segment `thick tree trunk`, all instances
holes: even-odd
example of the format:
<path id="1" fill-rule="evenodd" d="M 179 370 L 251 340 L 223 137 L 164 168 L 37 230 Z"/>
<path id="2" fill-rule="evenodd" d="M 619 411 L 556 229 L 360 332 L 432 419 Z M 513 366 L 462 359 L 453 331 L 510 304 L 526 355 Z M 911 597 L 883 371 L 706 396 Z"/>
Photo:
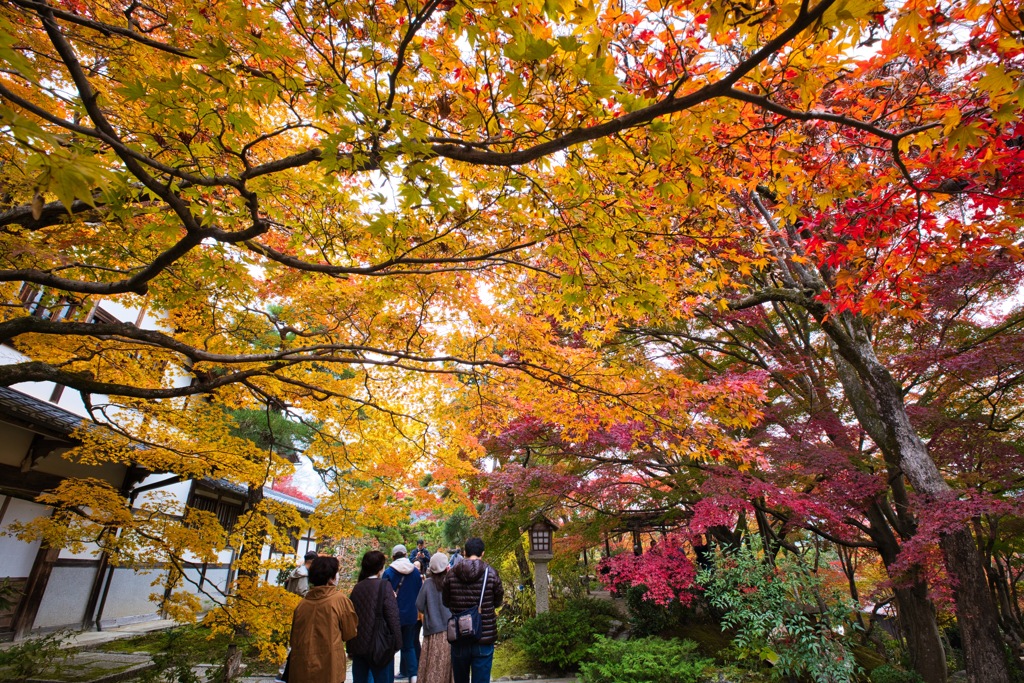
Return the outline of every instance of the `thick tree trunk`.
<path id="1" fill-rule="evenodd" d="M 909 586 L 894 589 L 900 624 L 907 641 L 911 667 L 919 674 L 926 683 L 945 683 L 947 679 L 946 655 L 941 643 L 934 607 L 927 595 L 927 586 L 919 581 Z"/>
<path id="2" fill-rule="evenodd" d="M 910 421 L 901 391 L 895 380 L 878 359 L 864 322 L 855 316 L 847 314 L 820 323 L 835 344 L 837 353 L 852 367 L 866 392 L 856 400 L 867 399 L 877 424 L 865 424 L 858 410 L 858 418 L 880 447 L 896 455 L 901 469 L 918 494 L 937 498 L 949 494 L 951 490 Z M 970 683 L 1009 683 L 1009 672 L 1000 635 L 996 607 L 986 582 L 984 570 L 970 528 L 965 524 L 947 531 L 940 540 L 948 571 L 955 584 L 954 596 Z"/>
<path id="3" fill-rule="evenodd" d="M 894 592 L 900 628 L 906 640 L 912 667 L 921 677 L 925 683 L 946 683 L 948 674 L 945 654 L 938 629 L 934 605 L 928 595 L 927 583 L 919 577 L 889 576 L 897 583 Z M 875 502 L 865 511 L 870 525 L 869 533 L 876 546 L 887 572 L 896 561 L 900 547 L 898 538 L 892 527 L 888 524 L 880 502 Z"/>
<path id="4" fill-rule="evenodd" d="M 242 651 L 236 644 L 231 644 L 226 655 L 223 673 L 221 680 L 222 683 L 231 683 L 237 680 L 241 673 L 242 669 Z"/>
<path id="5" fill-rule="evenodd" d="M 997 529 L 998 523 L 990 518 L 988 532 L 979 519 L 973 519 L 973 531 L 979 547 L 980 555 L 990 590 L 996 603 L 999 615 L 999 625 L 1004 637 L 1004 641 L 1010 649 L 1009 659 L 1011 670 L 1024 671 L 1024 632 L 1016 599 L 1011 593 L 1012 582 L 995 547 L 998 536 Z"/>
<path id="6" fill-rule="evenodd" d="M 992 683 L 1010 681 L 1001 634 L 995 618 L 995 608 L 984 571 L 979 560 L 976 543 L 967 527 L 951 531 L 942 537 L 941 546 L 950 575 L 956 578 L 955 594 L 958 619 L 967 667 L 968 680 L 972 683 Z"/>

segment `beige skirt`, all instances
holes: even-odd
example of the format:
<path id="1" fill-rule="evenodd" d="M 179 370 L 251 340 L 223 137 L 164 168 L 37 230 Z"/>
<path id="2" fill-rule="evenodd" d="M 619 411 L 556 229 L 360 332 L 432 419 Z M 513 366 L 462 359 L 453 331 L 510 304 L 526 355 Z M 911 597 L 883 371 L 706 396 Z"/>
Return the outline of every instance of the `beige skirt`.
<path id="1" fill-rule="evenodd" d="M 424 637 L 418 669 L 418 683 L 453 683 L 453 678 L 451 660 L 451 647 L 447 640 L 447 635 L 444 631 Z"/>

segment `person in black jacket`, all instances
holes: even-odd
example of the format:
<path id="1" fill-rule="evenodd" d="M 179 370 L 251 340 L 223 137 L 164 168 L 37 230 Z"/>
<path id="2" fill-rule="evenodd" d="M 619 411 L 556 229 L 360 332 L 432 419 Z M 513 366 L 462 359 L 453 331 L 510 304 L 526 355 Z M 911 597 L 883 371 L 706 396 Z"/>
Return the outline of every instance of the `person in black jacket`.
<path id="1" fill-rule="evenodd" d="M 465 545 L 466 558 L 452 568 L 445 579 L 442 591 L 442 602 L 454 615 L 480 605 L 480 637 L 474 642 L 457 641 L 451 644 L 452 665 L 455 683 L 485 683 L 489 683 L 497 630 L 495 610 L 501 606 L 504 598 L 504 589 L 498 572 L 482 559 L 485 544 L 479 537 L 469 538 Z"/>
<path id="2" fill-rule="evenodd" d="M 417 540 L 417 546 L 413 551 L 409 560 L 415 564 L 419 561 L 419 567 L 421 574 L 425 576 L 428 570 L 428 566 L 431 560 L 431 555 L 425 545 L 425 540 L 421 538 Z"/>
<path id="3" fill-rule="evenodd" d="M 387 558 L 379 551 L 368 551 L 362 558 L 359 580 L 350 595 L 358 620 L 357 636 L 347 643 L 347 650 L 352 662 L 352 676 L 355 683 L 394 683 L 394 654 L 402 648 L 402 638 L 398 606 L 394 591 L 388 582 L 381 579 Z M 372 662 L 372 653 L 378 619 L 386 619 L 392 638 L 392 649 L 384 662 Z"/>

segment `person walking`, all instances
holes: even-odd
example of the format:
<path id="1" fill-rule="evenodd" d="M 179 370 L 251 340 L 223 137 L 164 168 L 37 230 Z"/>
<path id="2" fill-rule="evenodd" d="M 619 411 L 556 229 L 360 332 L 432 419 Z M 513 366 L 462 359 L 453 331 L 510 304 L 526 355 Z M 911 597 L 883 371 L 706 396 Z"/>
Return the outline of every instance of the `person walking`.
<path id="1" fill-rule="evenodd" d="M 419 620 L 416 602 L 423 581 L 419 572 L 408 558 L 406 546 L 399 544 L 392 549 L 392 562 L 383 574 L 383 578 L 391 583 L 396 595 L 398 605 L 402 639 L 400 669 L 398 677 L 408 679 L 410 683 L 417 683 L 419 645 Z"/>
<path id="2" fill-rule="evenodd" d="M 349 598 L 337 590 L 338 558 L 318 556 L 312 561 L 308 570 L 308 579 L 311 586 L 294 611 L 290 638 L 291 650 L 288 665 L 288 680 L 295 682 L 317 681 L 323 683 L 344 683 L 346 675 L 346 660 L 344 644 L 356 636 L 358 620 L 352 603 Z"/>
<path id="3" fill-rule="evenodd" d="M 349 641 L 347 648 L 352 661 L 352 671 L 354 683 L 394 683 L 394 654 L 400 650 L 402 644 L 398 605 L 393 591 L 388 582 L 380 580 L 387 560 L 381 551 L 371 550 L 363 555 L 358 580 L 350 595 L 359 623 L 357 636 Z M 391 647 L 382 656 L 384 661 L 374 661 L 374 646 L 380 619 L 385 621 L 392 638 Z"/>
<path id="4" fill-rule="evenodd" d="M 304 557 L 304 563 L 292 570 L 288 576 L 285 587 L 288 591 L 301 596 L 305 596 L 309 588 L 308 581 L 308 571 L 311 564 L 319 555 L 313 551 L 308 551 Z"/>
<path id="5" fill-rule="evenodd" d="M 446 631 L 451 612 L 442 602 L 442 592 L 445 578 L 449 569 L 447 555 L 439 551 L 433 555 L 429 562 L 427 576 L 419 593 L 416 604 L 418 611 L 423 614 L 423 633 L 422 656 L 419 662 L 419 683 L 452 683 L 453 679 L 451 659 L 451 647 L 447 640 Z"/>
<path id="6" fill-rule="evenodd" d="M 498 572 L 482 559 L 485 547 L 483 540 L 475 536 L 465 542 L 465 559 L 452 567 L 444 581 L 442 592 L 442 602 L 454 615 L 479 606 L 480 616 L 480 637 L 474 641 L 458 641 L 451 643 L 451 653 L 454 683 L 480 683 L 489 683 L 497 631 L 495 610 L 501 606 L 504 596 L 504 589 Z"/>

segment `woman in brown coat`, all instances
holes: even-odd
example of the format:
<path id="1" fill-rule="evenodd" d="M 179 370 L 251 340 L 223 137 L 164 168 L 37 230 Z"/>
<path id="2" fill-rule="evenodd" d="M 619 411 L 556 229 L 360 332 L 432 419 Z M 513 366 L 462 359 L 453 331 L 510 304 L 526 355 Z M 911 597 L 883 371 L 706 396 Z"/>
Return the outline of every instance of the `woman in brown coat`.
<path id="1" fill-rule="evenodd" d="M 358 621 L 351 600 L 336 589 L 339 561 L 334 557 L 318 557 L 310 564 L 308 577 L 311 587 L 294 611 L 291 633 L 291 650 L 288 667 L 288 680 L 297 683 L 344 683 L 346 675 L 346 660 L 344 642 L 356 637 Z"/>

